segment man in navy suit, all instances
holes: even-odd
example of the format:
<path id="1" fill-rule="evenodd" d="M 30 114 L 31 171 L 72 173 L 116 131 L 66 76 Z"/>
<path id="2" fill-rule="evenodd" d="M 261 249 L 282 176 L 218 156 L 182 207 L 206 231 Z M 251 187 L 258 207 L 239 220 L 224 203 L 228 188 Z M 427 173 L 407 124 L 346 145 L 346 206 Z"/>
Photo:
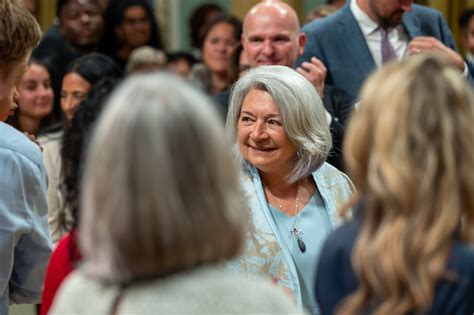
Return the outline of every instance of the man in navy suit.
<path id="1" fill-rule="evenodd" d="M 302 30 L 307 35 L 307 40 L 303 54 L 295 64 L 299 65 L 310 60 L 315 56 L 325 65 L 327 70 L 326 83 L 345 90 L 353 102 L 355 102 L 361 85 L 368 75 L 383 63 L 384 51 L 390 50 L 395 58 L 400 59 L 408 55 L 436 51 L 445 54 L 466 76 L 468 71 L 462 57 L 457 53 L 451 32 L 445 20 L 440 12 L 424 6 L 413 4 L 413 0 L 348 0 L 345 6 L 337 12 L 323 19 L 314 21 L 306 25 Z M 384 46 L 384 33 L 386 34 Z"/>

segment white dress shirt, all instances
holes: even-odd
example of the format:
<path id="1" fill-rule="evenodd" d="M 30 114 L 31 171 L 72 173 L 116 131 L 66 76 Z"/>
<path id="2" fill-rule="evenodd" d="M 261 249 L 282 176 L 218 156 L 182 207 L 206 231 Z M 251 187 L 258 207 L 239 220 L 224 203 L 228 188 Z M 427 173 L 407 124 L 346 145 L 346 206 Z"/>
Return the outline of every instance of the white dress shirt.
<path id="1" fill-rule="evenodd" d="M 350 4 L 350 8 L 362 32 L 375 63 L 379 68 L 382 64 L 381 37 L 379 29 L 379 25 L 370 18 L 358 5 L 356 0 L 351 0 Z M 409 38 L 403 26 L 400 24 L 397 26 L 387 30 L 389 40 L 396 53 L 398 61 L 407 55 L 408 49 Z M 461 74 L 465 77 L 468 77 L 468 68 L 466 62 L 464 62 L 464 68 Z"/>
<path id="2" fill-rule="evenodd" d="M 369 49 L 378 68 L 382 65 L 381 36 L 379 29 L 379 25 L 375 22 L 364 12 L 361 9 L 355 0 L 351 0 L 350 7 L 351 11 L 360 27 Z M 407 33 L 401 24 L 387 30 L 389 41 L 395 51 L 398 60 L 401 60 L 407 52 L 408 44 L 409 41 Z"/>

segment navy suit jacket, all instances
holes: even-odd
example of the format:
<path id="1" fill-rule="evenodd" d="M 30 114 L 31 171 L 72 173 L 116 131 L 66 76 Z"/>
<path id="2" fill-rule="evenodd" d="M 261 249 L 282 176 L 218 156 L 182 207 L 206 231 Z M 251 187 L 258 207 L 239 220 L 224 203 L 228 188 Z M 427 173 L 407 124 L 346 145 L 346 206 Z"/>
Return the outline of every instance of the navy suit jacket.
<path id="1" fill-rule="evenodd" d="M 302 31 L 306 33 L 308 40 L 305 46 L 303 55 L 299 57 L 295 65 L 299 65 L 304 61 L 309 61 L 311 57 L 315 56 L 321 60 L 327 68 L 326 84 L 332 85 L 345 91 L 353 103 L 356 101 L 361 85 L 371 72 L 377 68 L 361 30 L 350 9 L 349 1 L 342 9 L 327 17 L 312 22 L 303 27 Z M 433 36 L 449 47 L 456 50 L 455 44 L 450 30 L 442 14 L 438 11 L 424 6 L 413 4 L 413 12 L 407 12 L 403 15 L 402 24 L 408 35 L 409 40 L 416 36 Z"/>

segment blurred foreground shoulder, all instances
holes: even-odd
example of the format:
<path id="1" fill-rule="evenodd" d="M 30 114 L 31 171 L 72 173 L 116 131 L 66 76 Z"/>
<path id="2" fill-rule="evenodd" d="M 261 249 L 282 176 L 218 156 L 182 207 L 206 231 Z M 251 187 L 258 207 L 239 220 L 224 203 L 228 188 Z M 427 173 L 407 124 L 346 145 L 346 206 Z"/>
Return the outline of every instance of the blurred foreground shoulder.
<path id="1" fill-rule="evenodd" d="M 277 314 L 303 314 L 302 310 L 293 302 L 291 297 L 279 287 L 266 280 L 248 279 L 246 275 L 225 270 L 218 267 L 202 267 L 161 278 L 139 282 L 121 292 L 118 286 L 106 286 L 96 280 L 89 278 L 79 271 L 72 274 L 61 288 L 52 310 L 51 314 L 108 314 L 116 298 L 121 294 L 118 310 L 118 314 L 140 314 L 153 313 L 194 314 L 219 313 L 234 314 L 256 313 Z M 81 299 L 76 298 L 81 295 Z"/>

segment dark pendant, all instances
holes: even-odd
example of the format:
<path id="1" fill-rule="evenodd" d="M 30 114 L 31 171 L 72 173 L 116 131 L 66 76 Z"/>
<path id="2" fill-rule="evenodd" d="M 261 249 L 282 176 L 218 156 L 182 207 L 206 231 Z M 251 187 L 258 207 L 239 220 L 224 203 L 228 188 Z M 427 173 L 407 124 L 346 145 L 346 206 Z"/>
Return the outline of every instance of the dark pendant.
<path id="1" fill-rule="evenodd" d="M 298 238 L 297 240 L 298 246 L 301 252 L 304 253 L 305 253 L 306 249 L 306 246 L 304 242 L 301 238 Z"/>

